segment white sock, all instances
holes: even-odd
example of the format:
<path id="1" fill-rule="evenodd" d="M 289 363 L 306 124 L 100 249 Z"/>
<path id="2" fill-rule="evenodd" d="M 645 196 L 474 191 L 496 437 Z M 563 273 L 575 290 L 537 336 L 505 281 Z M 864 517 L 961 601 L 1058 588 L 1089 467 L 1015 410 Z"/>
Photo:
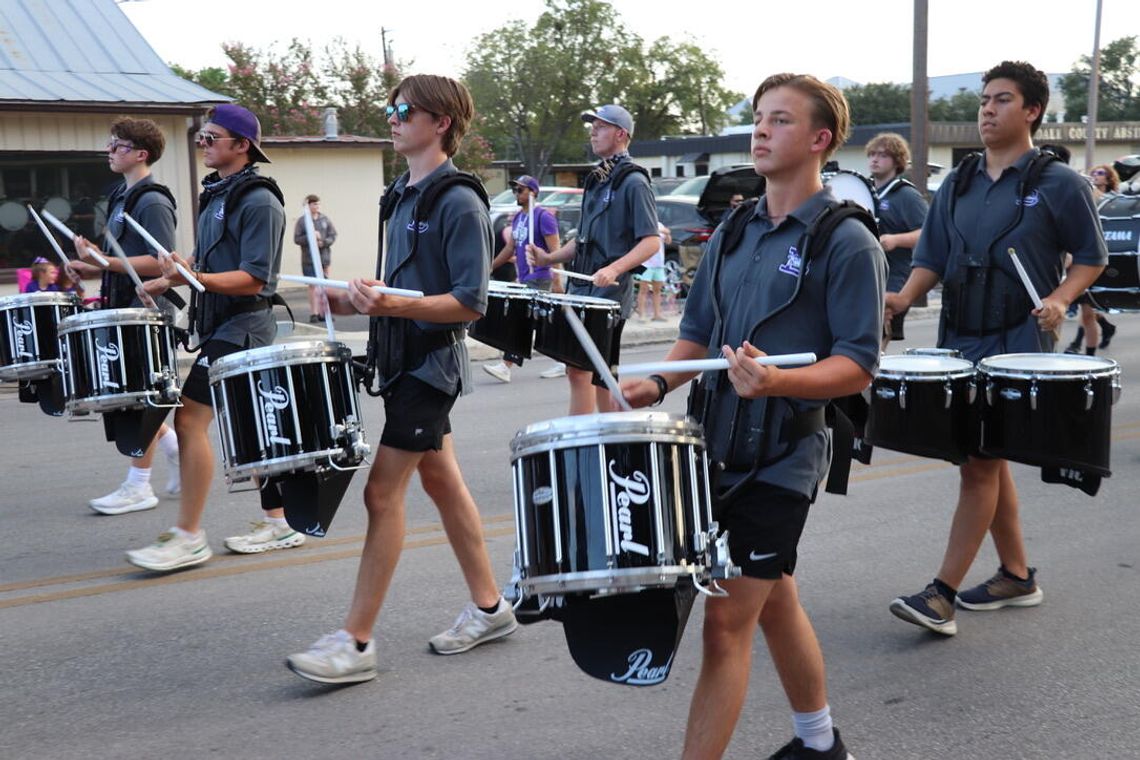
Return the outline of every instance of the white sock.
<path id="1" fill-rule="evenodd" d="M 287 521 L 285 517 L 271 517 L 266 514 L 264 517 L 265 522 L 276 526 L 283 527 L 288 525 Z"/>
<path id="2" fill-rule="evenodd" d="M 158 439 L 158 445 L 161 452 L 170 460 L 176 460 L 179 454 L 179 449 L 177 436 L 172 428 L 167 427 L 165 433 Z"/>
<path id="3" fill-rule="evenodd" d="M 140 487 L 149 484 L 151 472 L 150 468 L 141 468 L 130 466 L 127 478 L 127 484 L 134 487 Z"/>
<path id="4" fill-rule="evenodd" d="M 192 539 L 197 537 L 201 532 L 196 533 L 192 533 L 175 526 L 170 529 L 176 535 L 184 539 Z"/>
<path id="5" fill-rule="evenodd" d="M 831 749 L 834 744 L 834 734 L 829 705 L 818 711 L 803 713 L 793 712 L 793 719 L 795 735 L 803 741 L 805 747 L 821 752 L 825 752 Z"/>

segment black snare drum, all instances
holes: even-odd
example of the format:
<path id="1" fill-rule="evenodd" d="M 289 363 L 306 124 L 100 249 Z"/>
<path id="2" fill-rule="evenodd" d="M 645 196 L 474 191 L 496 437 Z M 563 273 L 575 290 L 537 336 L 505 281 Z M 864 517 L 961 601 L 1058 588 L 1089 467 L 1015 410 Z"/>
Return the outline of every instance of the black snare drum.
<path id="1" fill-rule="evenodd" d="M 357 468 L 369 451 L 364 436 L 351 363 L 351 350 L 340 342 L 310 341 L 262 347 L 227 355 L 215 361 L 209 371 L 212 401 L 217 415 L 224 469 L 227 479 L 233 482 L 294 472 Z"/>
<path id="2" fill-rule="evenodd" d="M 924 347 L 912 347 L 904 350 L 904 355 L 911 355 L 934 356 L 952 358 L 961 358 L 962 354 L 960 350 L 948 348 Z"/>
<path id="3" fill-rule="evenodd" d="M 1140 310 L 1140 256 L 1136 252 L 1110 253 L 1107 266 L 1088 291 L 1096 306 L 1104 310 L 1131 311 Z"/>
<path id="4" fill-rule="evenodd" d="M 711 514 L 710 487 L 701 427 L 690 419 L 661 412 L 623 412 L 553 419 L 528 426 L 511 442 L 517 537 L 515 586 L 522 596 L 621 593 L 656 587 L 674 587 L 680 578 L 691 578 L 698 585 L 710 578 L 724 578 L 731 570 L 724 536 L 719 538 Z"/>
<path id="5" fill-rule="evenodd" d="M 1110 475 L 1111 408 L 1120 394 L 1120 369 L 1116 362 L 1102 357 L 1046 353 L 997 355 L 978 362 L 978 385 L 984 391 L 981 406 L 981 449 L 984 454 L 1036 466 L 1071 468 L 1106 476 Z"/>
<path id="6" fill-rule="evenodd" d="M 579 369 L 594 370 L 593 365 L 563 313 L 563 305 L 571 305 L 604 359 L 611 356 L 615 332 L 620 321 L 620 304 L 611 300 L 594 297 L 538 292 L 535 297 L 535 351 Z"/>
<path id="7" fill-rule="evenodd" d="M 171 317 L 153 310 L 134 308 L 86 312 L 68 317 L 60 322 L 58 333 L 65 367 L 63 376 L 67 410 L 73 415 L 151 407 L 170 407 L 178 405 L 181 393 L 178 379 L 174 332 Z"/>
<path id="8" fill-rule="evenodd" d="M 73 294 L 57 292 L 35 292 L 0 298 L 0 381 L 21 381 L 40 380 L 62 371 L 57 333 L 58 323 L 78 312 L 80 304 L 78 297 Z"/>
<path id="9" fill-rule="evenodd" d="M 494 347 L 516 357 L 531 358 L 534 335 L 534 298 L 537 292 L 527 287 L 510 283 L 491 282 L 489 286 L 487 311 L 483 317 L 471 324 L 468 333 L 473 339 Z"/>
<path id="10" fill-rule="evenodd" d="M 870 407 L 865 434 L 866 441 L 875 446 L 962 464 L 977 448 L 977 427 L 972 406 L 975 395 L 975 369 L 971 361 L 945 356 L 916 355 L 882 356 L 878 373 L 871 385 Z"/>

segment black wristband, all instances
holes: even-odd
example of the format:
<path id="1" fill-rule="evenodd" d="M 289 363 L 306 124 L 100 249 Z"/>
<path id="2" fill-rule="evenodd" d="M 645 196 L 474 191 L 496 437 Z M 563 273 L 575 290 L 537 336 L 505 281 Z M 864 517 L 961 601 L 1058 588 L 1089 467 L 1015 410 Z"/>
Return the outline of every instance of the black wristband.
<path id="1" fill-rule="evenodd" d="M 668 391 L 668 384 L 664 377 L 658 374 L 649 375 L 648 379 L 653 381 L 657 385 L 658 391 L 658 397 L 652 404 L 652 406 L 658 406 L 663 402 Z"/>

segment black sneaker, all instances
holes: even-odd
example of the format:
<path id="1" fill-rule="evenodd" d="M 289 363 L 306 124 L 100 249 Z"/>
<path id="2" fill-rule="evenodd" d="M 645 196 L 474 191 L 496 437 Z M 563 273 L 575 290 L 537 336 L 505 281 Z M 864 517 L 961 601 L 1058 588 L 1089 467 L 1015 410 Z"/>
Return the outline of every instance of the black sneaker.
<path id="1" fill-rule="evenodd" d="M 1098 346 L 1101 349 L 1106 349 L 1108 346 L 1117 329 L 1115 325 L 1109 322 L 1106 320 L 1098 320 L 1102 329 L 1102 333 L 1101 340 Z"/>
<path id="2" fill-rule="evenodd" d="M 1036 568 L 1029 568 L 1029 578 L 1023 581 L 1009 574 L 1004 567 L 999 567 L 998 572 L 984 583 L 959 593 L 957 597 L 958 606 L 970 610 L 994 610 L 1009 606 L 1026 607 L 1039 605 L 1043 599 L 1043 593 L 1035 580 Z"/>
<path id="3" fill-rule="evenodd" d="M 771 760 L 854 760 L 853 756 L 847 752 L 837 729 L 833 729 L 834 743 L 830 750 L 824 751 L 815 750 L 806 747 L 801 739 L 797 737 L 781 748 L 768 759 Z"/>
<path id="4" fill-rule="evenodd" d="M 323 318 L 315 314 L 314 314 L 309 317 L 309 323 L 316 324 L 322 322 Z"/>
<path id="5" fill-rule="evenodd" d="M 931 584 L 918 594 L 896 598 L 890 605 L 891 613 L 905 621 L 947 636 L 954 636 L 957 632 L 955 617 L 954 601 L 945 597 L 935 584 Z"/>

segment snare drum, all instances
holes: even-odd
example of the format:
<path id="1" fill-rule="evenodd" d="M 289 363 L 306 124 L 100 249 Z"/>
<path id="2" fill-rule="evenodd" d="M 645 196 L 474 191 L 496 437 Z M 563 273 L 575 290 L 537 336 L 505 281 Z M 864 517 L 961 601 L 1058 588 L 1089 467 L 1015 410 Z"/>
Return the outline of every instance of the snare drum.
<path id="1" fill-rule="evenodd" d="M 987 455 L 1041 467 L 1055 466 L 1086 471 L 1103 476 L 1110 475 L 1111 408 L 1120 394 L 1120 368 L 1115 361 L 1101 357 L 1047 353 L 1001 354 L 978 362 L 978 385 L 984 391 L 981 406 L 981 452 Z"/>
<path id="2" fill-rule="evenodd" d="M 603 358 L 611 357 L 615 332 L 620 321 L 620 303 L 598 297 L 538 292 L 535 296 L 535 330 L 534 349 L 546 356 L 583 370 L 594 370 L 593 365 L 562 311 L 564 305 L 570 305 L 579 317 Z"/>
<path id="3" fill-rule="evenodd" d="M 522 597 L 582 592 L 597 594 L 631 592 L 654 587 L 674 587 L 681 578 L 703 579 L 724 577 L 730 567 L 724 536 L 717 538 L 717 526 L 712 520 L 707 461 L 700 425 L 688 418 L 661 412 L 638 411 L 567 417 L 531 424 L 511 442 L 517 539 L 516 583 Z"/>
<path id="4" fill-rule="evenodd" d="M 949 348 L 925 347 L 912 347 L 904 350 L 905 355 L 937 356 L 951 358 L 962 358 L 962 354 L 960 350 Z"/>
<path id="5" fill-rule="evenodd" d="M 174 334 L 171 317 L 153 310 L 138 308 L 86 312 L 65 318 L 59 325 L 59 342 L 64 361 L 63 383 L 67 409 L 72 415 L 149 407 L 171 407 L 177 405 L 181 394 L 178 378 Z"/>
<path id="6" fill-rule="evenodd" d="M 357 468 L 369 451 L 364 436 L 352 366 L 352 350 L 338 342 L 310 341 L 257 348 L 227 355 L 215 361 L 209 371 L 212 402 L 217 416 L 224 471 L 230 483 L 256 478 L 294 472 Z"/>
<path id="7" fill-rule="evenodd" d="M 27 381 L 44 379 L 62 370 L 57 333 L 58 323 L 79 311 L 80 303 L 78 297 L 73 294 L 58 292 L 35 292 L 0 298 L 0 381 Z"/>
<path id="8" fill-rule="evenodd" d="M 874 217 L 878 220 L 878 197 L 873 182 L 865 176 L 850 170 L 840 169 L 825 180 L 825 184 L 830 188 L 837 199 L 855 201 Z"/>
<path id="9" fill-rule="evenodd" d="M 1136 252 L 1116 253 L 1110 252 L 1107 266 L 1088 291 L 1096 305 L 1103 310 L 1128 311 L 1140 310 L 1140 268 L 1138 264 L 1140 257 Z"/>
<path id="10" fill-rule="evenodd" d="M 977 448 L 977 426 L 972 406 L 975 395 L 975 368 L 971 362 L 956 357 L 921 355 L 882 356 L 878 373 L 871 385 L 870 406 L 865 434 L 866 441 L 875 446 L 962 464 Z"/>
<path id="11" fill-rule="evenodd" d="M 512 283 L 489 282 L 487 310 L 484 316 L 471 324 L 468 333 L 473 339 L 494 347 L 516 357 L 531 358 L 534 333 L 534 297 L 538 291 Z"/>

